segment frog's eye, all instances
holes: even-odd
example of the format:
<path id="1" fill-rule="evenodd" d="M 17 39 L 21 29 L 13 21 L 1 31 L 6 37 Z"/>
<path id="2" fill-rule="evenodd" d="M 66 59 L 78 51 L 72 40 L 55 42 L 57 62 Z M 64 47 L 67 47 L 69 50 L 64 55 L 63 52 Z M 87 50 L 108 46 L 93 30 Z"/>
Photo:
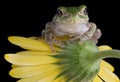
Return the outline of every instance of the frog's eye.
<path id="1" fill-rule="evenodd" d="M 62 16 L 63 14 L 63 12 L 59 9 L 57 9 L 56 13 L 58 16 Z"/>
<path id="2" fill-rule="evenodd" d="M 84 10 L 84 15 L 88 15 L 88 9 L 87 6 Z"/>

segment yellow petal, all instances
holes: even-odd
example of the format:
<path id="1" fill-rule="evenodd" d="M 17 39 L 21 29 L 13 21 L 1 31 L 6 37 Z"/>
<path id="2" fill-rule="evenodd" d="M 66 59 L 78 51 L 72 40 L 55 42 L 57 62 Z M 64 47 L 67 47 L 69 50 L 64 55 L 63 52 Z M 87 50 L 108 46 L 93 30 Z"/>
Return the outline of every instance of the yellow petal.
<path id="1" fill-rule="evenodd" d="M 14 68 L 8 73 L 13 77 L 18 78 L 22 78 L 34 76 L 40 74 L 42 75 L 47 72 L 51 72 L 51 70 L 55 70 L 53 71 L 58 70 L 59 66 L 50 64 L 46 64 L 48 65 L 39 65 L 35 66 L 37 65 L 33 66 L 26 66 L 22 67 Z"/>
<path id="2" fill-rule="evenodd" d="M 58 78 L 53 81 L 54 82 L 66 82 L 66 81 L 65 77 L 62 76 Z M 70 82 L 71 82 L 71 81 L 70 80 Z"/>
<path id="3" fill-rule="evenodd" d="M 108 50 L 112 50 L 112 48 L 111 47 L 106 45 L 101 45 L 103 46 L 100 46 L 97 48 L 101 51 Z"/>
<path id="4" fill-rule="evenodd" d="M 47 55 L 54 55 L 58 53 L 45 52 L 35 51 L 22 51 L 20 52 L 15 53 L 21 55 L 36 56 Z"/>
<path id="5" fill-rule="evenodd" d="M 94 82 L 104 82 L 97 76 L 96 76 L 93 81 Z"/>
<path id="6" fill-rule="evenodd" d="M 17 65 L 12 64 L 11 67 L 14 68 L 21 67 L 23 66 Z"/>
<path id="7" fill-rule="evenodd" d="M 18 36 L 12 36 L 8 37 L 8 40 L 12 43 L 23 48 L 30 50 L 34 50 L 47 51 L 51 51 L 50 48 L 45 41 L 41 40 L 36 40 L 29 38 L 22 37 Z"/>
<path id="8" fill-rule="evenodd" d="M 114 67 L 110 64 L 107 62 L 103 60 L 101 60 L 101 64 L 100 65 L 108 69 L 113 72 L 114 71 Z"/>
<path id="9" fill-rule="evenodd" d="M 38 81 L 39 82 L 53 82 L 53 81 L 57 76 L 57 75 L 61 73 L 61 71 L 59 70 L 51 70 L 51 73 L 49 73 Z"/>
<path id="10" fill-rule="evenodd" d="M 9 62 L 16 65 L 37 65 L 44 64 L 55 63 L 59 61 L 59 60 L 49 56 L 49 55 L 33 56 L 35 55 L 30 56 L 26 55 L 12 54 L 5 54 L 5 59 Z"/>
<path id="11" fill-rule="evenodd" d="M 45 72 L 42 74 L 36 75 L 31 77 L 25 78 L 23 78 L 16 82 L 53 82 L 53 81 L 56 77 L 61 71 L 56 69 L 54 70 L 50 70 L 52 71 Z M 57 82 L 61 82 L 63 81 L 59 81 Z M 63 82 L 65 82 L 64 80 Z"/>
<path id="12" fill-rule="evenodd" d="M 17 81 L 18 82 L 37 82 L 41 77 L 41 73 L 40 75 L 36 75 L 31 77 L 23 78 Z"/>
<path id="13" fill-rule="evenodd" d="M 119 78 L 113 73 L 108 69 L 101 66 L 100 69 L 99 73 L 97 74 L 106 82 L 120 82 Z"/>

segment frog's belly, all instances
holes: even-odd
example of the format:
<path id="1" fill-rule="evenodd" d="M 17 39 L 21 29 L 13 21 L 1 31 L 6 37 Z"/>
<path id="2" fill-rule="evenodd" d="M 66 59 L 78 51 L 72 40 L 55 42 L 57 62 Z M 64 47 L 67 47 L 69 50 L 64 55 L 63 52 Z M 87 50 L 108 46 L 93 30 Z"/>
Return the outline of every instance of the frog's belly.
<path id="1" fill-rule="evenodd" d="M 56 24 L 54 29 L 53 29 L 56 36 L 63 36 L 67 35 L 70 36 L 68 35 L 72 36 L 73 34 L 73 36 L 78 34 L 81 35 L 86 32 L 88 31 L 89 27 L 88 28 L 86 24 L 76 23 L 78 24 Z"/>

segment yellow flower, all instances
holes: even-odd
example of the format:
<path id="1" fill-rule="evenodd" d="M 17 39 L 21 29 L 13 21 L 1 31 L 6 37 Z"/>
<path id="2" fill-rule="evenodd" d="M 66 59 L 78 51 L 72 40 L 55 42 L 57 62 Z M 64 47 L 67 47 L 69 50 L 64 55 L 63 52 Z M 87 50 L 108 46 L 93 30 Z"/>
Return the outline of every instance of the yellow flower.
<path id="1" fill-rule="evenodd" d="M 67 59 L 69 60 L 63 58 L 63 57 L 70 58 L 74 56 L 75 55 L 67 56 L 61 56 L 62 51 L 59 51 L 55 53 L 51 52 L 51 50 L 49 46 L 45 41 L 40 39 L 41 40 L 36 40 L 31 38 L 27 38 L 18 36 L 12 36 L 8 38 L 10 42 L 25 49 L 25 51 L 21 51 L 14 54 L 5 54 L 5 59 L 12 64 L 12 70 L 10 70 L 9 75 L 15 78 L 17 78 L 21 79 L 16 82 L 69 82 L 77 82 L 78 77 L 81 78 L 79 74 L 81 73 L 82 75 L 83 71 L 79 72 L 77 73 L 73 71 L 77 71 L 74 69 L 68 69 L 71 71 L 66 71 L 67 67 L 68 65 L 68 68 L 70 64 L 66 64 L 70 62 L 72 66 L 73 65 L 72 62 L 76 62 L 71 59 Z M 98 73 L 97 70 L 96 70 L 95 74 L 92 75 L 94 76 L 89 79 L 94 78 L 94 79 L 90 81 L 96 82 L 104 82 L 102 81 L 109 82 L 120 82 L 119 78 L 113 73 L 114 71 L 114 67 L 105 61 L 104 60 L 100 60 L 100 64 L 99 62 L 95 63 L 97 66 L 97 68 L 96 67 L 92 67 L 96 69 L 98 68 L 99 68 Z M 97 48 L 101 51 L 111 50 L 112 51 L 110 47 L 108 46 L 101 46 Z M 62 50 L 64 51 L 62 52 L 67 54 L 69 52 L 65 52 L 69 49 L 69 47 L 64 49 L 66 50 L 66 51 Z M 85 79 L 79 82 L 89 82 L 89 81 L 85 81 Z M 69 75 L 71 76 L 65 75 L 68 73 L 73 73 Z M 73 81 L 75 80 L 70 78 L 73 77 L 77 80 Z M 86 68 L 81 69 L 84 70 L 84 69 L 88 70 L 86 66 Z M 85 78 L 90 78 L 85 75 Z M 70 75 L 77 75 L 76 77 Z M 87 59 L 83 61 L 90 60 L 88 59 Z M 84 66 L 86 64 L 83 64 L 83 68 Z M 88 69 L 90 70 L 94 71 L 92 69 Z M 95 52 L 97 51 L 95 48 Z M 84 77 L 84 73 L 83 76 L 81 77 Z M 75 67 L 76 65 L 76 64 L 74 65 Z M 74 50 L 74 45 L 73 48 Z M 76 69 L 78 68 L 77 66 Z M 92 50 L 91 48 L 90 50 Z M 82 53 L 84 53 L 83 51 Z M 77 55 L 76 57 L 78 57 Z M 71 53 L 72 55 L 72 52 Z M 74 57 L 73 59 L 74 60 Z M 100 68 L 99 66 L 100 65 Z"/>

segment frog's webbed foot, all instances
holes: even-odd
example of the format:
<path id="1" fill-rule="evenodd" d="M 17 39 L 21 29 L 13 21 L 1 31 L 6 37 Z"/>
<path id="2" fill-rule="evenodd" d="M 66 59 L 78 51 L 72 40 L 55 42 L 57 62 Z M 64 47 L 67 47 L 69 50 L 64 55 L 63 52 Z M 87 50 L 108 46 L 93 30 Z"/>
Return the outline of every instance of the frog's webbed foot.
<path id="1" fill-rule="evenodd" d="M 45 40 L 50 47 L 52 52 L 56 52 L 52 43 L 51 40 Z M 40 41 L 38 40 L 45 39 L 43 37 L 39 36 L 37 37 L 30 37 L 30 38 Z"/>
<path id="2" fill-rule="evenodd" d="M 48 42 L 48 44 L 50 47 L 52 52 L 56 52 L 56 51 L 52 43 L 50 42 Z"/>
<path id="3" fill-rule="evenodd" d="M 55 46 L 60 47 L 64 47 L 64 43 L 63 42 L 58 40 L 54 37 L 54 38 L 51 39 L 53 40 L 48 40 L 48 43 L 52 51 L 52 52 L 56 52 L 55 47 Z"/>
<path id="4" fill-rule="evenodd" d="M 80 35 L 75 35 L 77 36 L 72 37 L 74 36 L 69 37 L 69 40 L 67 41 L 71 42 L 79 39 L 80 37 Z"/>
<path id="5" fill-rule="evenodd" d="M 68 41 L 67 42 L 79 41 L 80 45 L 81 44 L 84 42 L 79 38 L 82 36 L 78 35 L 75 35 L 77 36 L 72 37 L 74 36 L 69 37 Z"/>
<path id="6" fill-rule="evenodd" d="M 54 39 L 53 42 L 53 44 L 59 47 L 64 47 L 65 46 L 63 41 L 58 40 Z"/>

